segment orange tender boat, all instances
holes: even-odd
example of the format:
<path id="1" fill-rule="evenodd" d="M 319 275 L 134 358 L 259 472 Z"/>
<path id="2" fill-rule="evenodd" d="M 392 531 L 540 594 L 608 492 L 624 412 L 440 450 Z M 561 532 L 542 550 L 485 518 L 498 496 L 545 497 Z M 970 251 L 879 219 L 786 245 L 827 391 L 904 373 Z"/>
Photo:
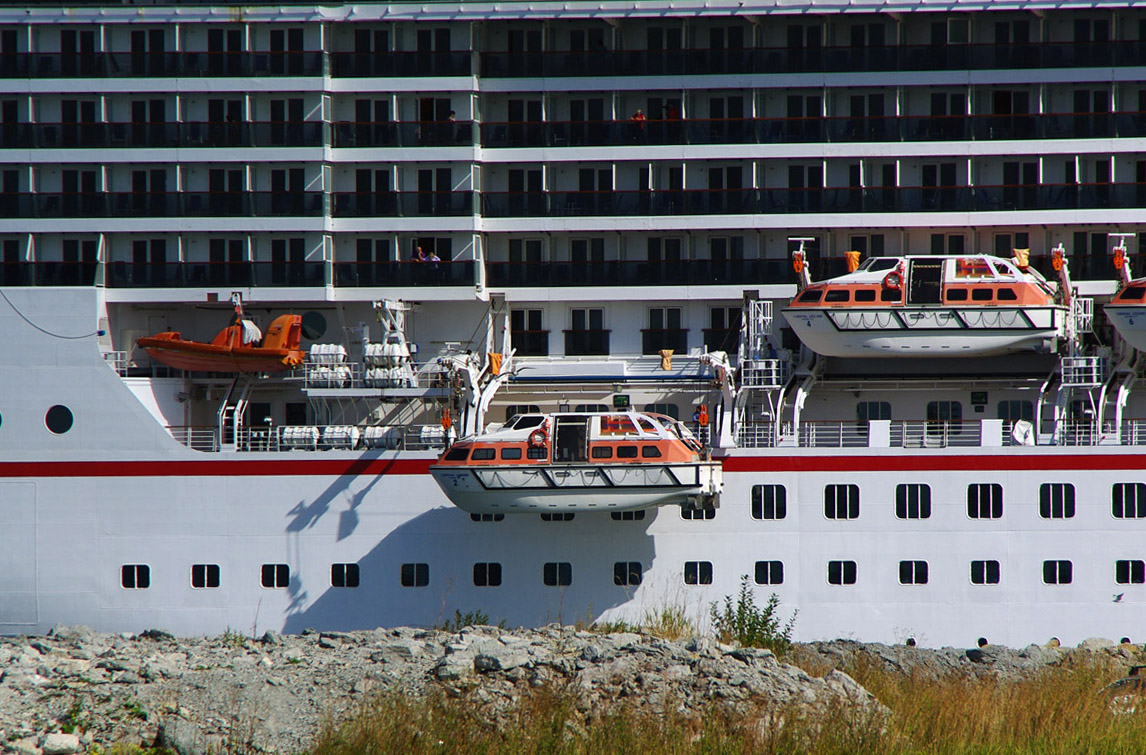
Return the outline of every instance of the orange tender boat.
<path id="1" fill-rule="evenodd" d="M 281 315 L 270 324 L 265 335 L 260 338 L 257 327 L 237 313 L 234 323 L 220 331 L 210 343 L 183 340 L 179 331 L 169 331 L 138 339 L 137 343 L 155 360 L 170 367 L 191 371 L 254 373 L 288 370 L 304 362 L 306 353 L 299 349 L 301 338 L 301 316 L 292 314 Z"/>

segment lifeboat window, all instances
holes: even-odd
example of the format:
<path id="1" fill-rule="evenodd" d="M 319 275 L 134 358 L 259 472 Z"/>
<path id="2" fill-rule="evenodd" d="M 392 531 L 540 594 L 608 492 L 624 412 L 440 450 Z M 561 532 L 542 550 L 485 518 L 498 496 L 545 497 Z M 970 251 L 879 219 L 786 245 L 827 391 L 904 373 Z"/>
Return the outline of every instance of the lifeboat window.
<path id="1" fill-rule="evenodd" d="M 716 509 L 712 507 L 693 509 L 688 509 L 681 507 L 681 518 L 685 520 L 697 521 L 698 520 L 710 520 L 715 518 L 716 514 Z"/>
<path id="2" fill-rule="evenodd" d="M 444 458 L 447 461 L 464 461 L 468 459 L 469 455 L 469 448 L 465 447 L 454 447 L 447 452 Z"/>
<path id="3" fill-rule="evenodd" d="M 780 561 L 757 561 L 755 564 L 755 583 L 763 585 L 778 584 L 783 584 L 783 563 Z"/>
<path id="4" fill-rule="evenodd" d="M 471 520 L 477 522 L 499 522 L 504 520 L 505 514 L 497 513 L 474 513 L 470 515 Z"/>
<path id="5" fill-rule="evenodd" d="M 150 587 L 150 569 L 149 565 L 143 564 L 130 564 L 121 566 L 121 584 L 124 589 L 146 589 Z"/>
<path id="6" fill-rule="evenodd" d="M 885 289 L 881 291 L 880 300 L 884 302 L 898 302 L 902 301 L 902 292 L 892 289 Z"/>
<path id="7" fill-rule="evenodd" d="M 636 433 L 636 427 L 630 418 L 626 415 L 608 415 L 600 417 L 600 434 L 603 436 L 624 435 L 630 433 Z"/>
<path id="8" fill-rule="evenodd" d="M 491 448 L 477 448 L 473 450 L 471 459 L 474 461 L 491 460 L 495 459 L 495 449 Z"/>
<path id="9" fill-rule="evenodd" d="M 706 585 L 712 583 L 713 573 L 712 563 L 708 561 L 687 561 L 684 565 L 684 580 L 686 585 Z"/>
<path id="10" fill-rule="evenodd" d="M 971 299 L 974 301 L 989 301 L 993 299 L 993 290 L 988 288 L 977 288 L 971 291 Z"/>
<path id="11" fill-rule="evenodd" d="M 606 446 L 596 446 L 592 448 L 591 453 L 592 458 L 597 459 L 608 459 L 613 458 L 613 448 Z"/>
<path id="12" fill-rule="evenodd" d="M 502 582 L 502 567 L 500 563 L 492 562 L 486 563 L 475 563 L 473 569 L 473 582 L 475 586 L 484 587 L 493 587 L 500 586 Z"/>
<path id="13" fill-rule="evenodd" d="M 427 563 L 405 563 L 401 565 L 400 576 L 401 585 L 405 587 L 423 587 L 428 585 L 429 581 L 428 573 L 429 568 Z"/>
<path id="14" fill-rule="evenodd" d="M 637 458 L 638 454 L 638 448 L 634 445 L 623 445 L 617 447 L 617 458 Z"/>
<path id="15" fill-rule="evenodd" d="M 1112 487 L 1112 515 L 1116 518 L 1146 518 L 1146 483 L 1133 482 L 1135 483 L 1115 483 Z"/>
<path id="16" fill-rule="evenodd" d="M 810 303 L 819 302 L 823 295 L 823 290 L 806 290 L 799 296 L 798 301 L 804 303 Z"/>
<path id="17" fill-rule="evenodd" d="M 968 291 L 964 288 L 953 288 L 946 291 L 946 297 L 948 301 L 966 301 L 968 298 Z"/>
<path id="18" fill-rule="evenodd" d="M 870 266 L 865 268 L 861 265 L 861 269 L 865 269 L 867 272 L 876 273 L 893 269 L 898 266 L 900 260 L 897 258 L 885 258 L 881 259 L 869 258 Z"/>
<path id="19" fill-rule="evenodd" d="M 641 430 L 651 433 L 656 433 L 657 429 L 655 425 L 648 419 L 643 417 L 639 417 L 638 420 Z"/>
<path id="20" fill-rule="evenodd" d="M 875 290 L 869 289 L 860 289 L 855 291 L 855 302 L 874 302 L 876 299 L 876 294 Z"/>
<path id="21" fill-rule="evenodd" d="M 651 445 L 646 445 L 641 447 L 641 454 L 642 458 L 661 458 L 662 454 L 661 450 L 659 447 Z"/>
<path id="22" fill-rule="evenodd" d="M 512 429 L 519 430 L 531 429 L 540 425 L 543 423 L 545 418 L 542 416 L 521 416 L 519 415 L 514 423 L 513 421 Z"/>
<path id="23" fill-rule="evenodd" d="M 611 512 L 611 519 L 618 521 L 637 521 L 644 520 L 645 516 L 645 510 L 638 510 L 636 511 Z"/>
<path id="24" fill-rule="evenodd" d="M 997 291 L 997 299 L 1001 301 L 1013 301 L 1017 300 L 1017 295 L 1014 289 L 1008 288 L 999 288 Z"/>
<path id="25" fill-rule="evenodd" d="M 567 586 L 571 585 L 572 577 L 572 572 L 571 563 L 567 562 L 549 562 L 544 564 L 543 569 L 543 583 L 547 586 Z"/>
<path id="26" fill-rule="evenodd" d="M 754 485 L 752 489 L 751 511 L 753 519 L 762 520 L 784 519 L 786 515 L 786 488 L 782 485 L 769 484 L 771 485 Z"/>
<path id="27" fill-rule="evenodd" d="M 1125 289 L 1118 298 L 1122 300 L 1142 300 L 1146 294 L 1146 286 L 1132 286 Z"/>
<path id="28" fill-rule="evenodd" d="M 824 298 L 824 302 L 846 302 L 850 300 L 850 291 L 846 289 L 833 289 L 826 292 Z"/>
<path id="29" fill-rule="evenodd" d="M 522 452 L 521 448 L 513 447 L 508 447 L 500 449 L 500 458 L 503 460 L 520 460 L 522 457 Z"/>
<path id="30" fill-rule="evenodd" d="M 541 447 L 534 447 L 532 446 L 527 449 L 527 459 L 545 459 L 548 457 L 547 448 L 543 446 Z"/>
<path id="31" fill-rule="evenodd" d="M 615 562 L 614 567 L 614 584 L 617 586 L 637 586 L 641 584 L 643 575 L 643 567 L 640 561 L 635 562 Z"/>

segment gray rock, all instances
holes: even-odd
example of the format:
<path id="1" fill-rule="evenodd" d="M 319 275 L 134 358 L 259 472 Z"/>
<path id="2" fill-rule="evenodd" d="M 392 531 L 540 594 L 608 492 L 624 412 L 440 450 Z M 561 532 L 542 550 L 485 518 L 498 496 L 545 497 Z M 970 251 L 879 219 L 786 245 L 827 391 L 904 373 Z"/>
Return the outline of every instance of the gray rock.
<path id="1" fill-rule="evenodd" d="M 6 743 L 5 746 L 13 753 L 20 755 L 41 755 L 42 751 L 38 744 L 38 739 L 34 737 L 20 739 Z"/>
<path id="2" fill-rule="evenodd" d="M 157 746 L 169 748 L 179 755 L 205 755 L 207 748 L 207 741 L 205 736 L 195 724 L 178 717 L 169 717 L 162 722 L 158 729 L 156 740 Z"/>
<path id="3" fill-rule="evenodd" d="M 1093 637 L 1082 640 L 1077 646 L 1080 650 L 1093 652 L 1114 647 L 1115 643 L 1111 639 L 1100 637 Z"/>
<path id="4" fill-rule="evenodd" d="M 41 745 L 41 750 L 44 755 L 67 755 L 77 752 L 81 749 L 80 737 L 74 734 L 55 732 L 46 735 Z"/>
<path id="5" fill-rule="evenodd" d="M 480 654 L 475 655 L 474 662 L 474 669 L 480 672 L 505 671 L 528 664 L 531 659 L 527 649 L 519 646 L 511 646 L 499 648 L 491 648 Z"/>
<path id="6" fill-rule="evenodd" d="M 262 643 L 267 645 L 280 646 L 284 644 L 283 636 L 278 632 L 274 630 L 267 630 L 261 638 Z"/>
<path id="7" fill-rule="evenodd" d="M 169 641 L 174 642 L 176 639 L 173 634 L 163 630 L 152 628 L 144 631 L 139 636 L 144 639 L 148 639 L 158 641 Z"/>

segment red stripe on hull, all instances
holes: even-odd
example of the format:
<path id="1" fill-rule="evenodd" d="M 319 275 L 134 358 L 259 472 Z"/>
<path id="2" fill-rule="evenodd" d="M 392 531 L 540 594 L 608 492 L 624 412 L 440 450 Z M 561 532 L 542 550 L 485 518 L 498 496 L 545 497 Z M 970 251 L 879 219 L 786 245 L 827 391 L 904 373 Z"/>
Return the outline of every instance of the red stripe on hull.
<path id="1" fill-rule="evenodd" d="M 133 461 L 27 462 L 0 462 L 0 478 L 73 477 L 149 477 L 257 476 L 274 477 L 305 476 L 376 476 L 386 474 L 409 475 L 426 474 L 434 459 L 375 459 L 305 460 L 284 458 L 280 460 Z"/>

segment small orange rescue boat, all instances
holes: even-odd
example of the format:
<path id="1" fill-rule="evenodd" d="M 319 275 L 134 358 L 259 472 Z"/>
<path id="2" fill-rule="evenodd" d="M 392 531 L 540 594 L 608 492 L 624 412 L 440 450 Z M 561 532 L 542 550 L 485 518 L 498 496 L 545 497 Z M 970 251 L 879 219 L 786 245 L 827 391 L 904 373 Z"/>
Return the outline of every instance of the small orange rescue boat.
<path id="1" fill-rule="evenodd" d="M 284 371 L 301 364 L 305 361 L 305 353 L 300 349 L 302 316 L 291 314 L 280 315 L 269 325 L 265 337 L 253 322 L 243 318 L 241 306 L 237 304 L 234 322 L 219 332 L 210 343 L 183 340 L 179 331 L 167 331 L 148 337 L 138 339 L 137 344 L 158 362 L 174 368 L 191 371 L 254 373 Z"/>

